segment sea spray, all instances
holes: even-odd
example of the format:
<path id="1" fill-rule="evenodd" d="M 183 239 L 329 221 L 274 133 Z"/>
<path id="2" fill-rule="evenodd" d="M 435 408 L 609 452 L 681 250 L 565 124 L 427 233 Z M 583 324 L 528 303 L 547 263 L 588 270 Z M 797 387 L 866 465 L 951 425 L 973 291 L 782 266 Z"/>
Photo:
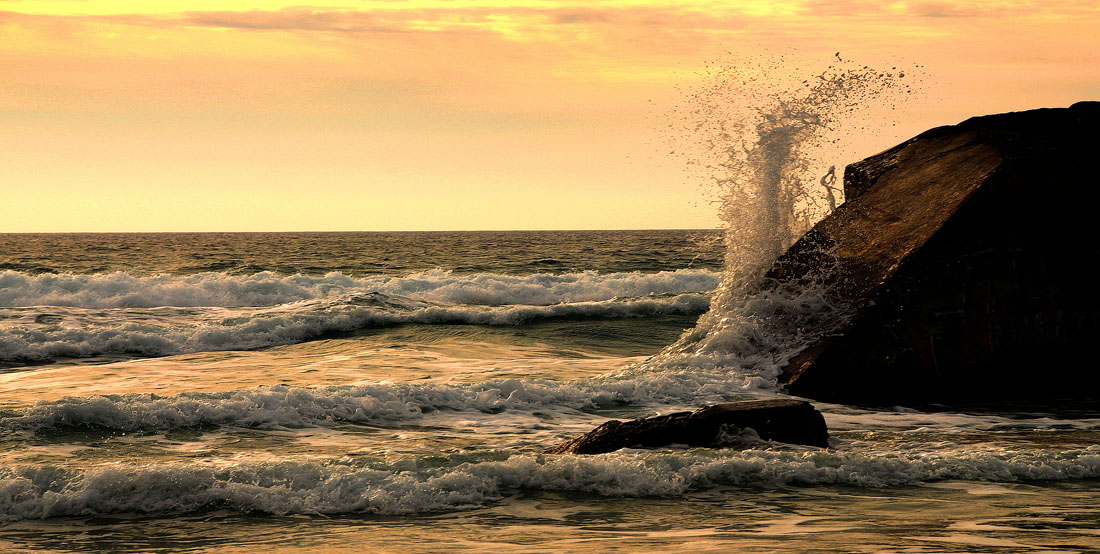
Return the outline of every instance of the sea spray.
<path id="1" fill-rule="evenodd" d="M 912 91 L 913 73 L 893 67 L 884 71 L 844 59 L 838 54 L 829 66 L 811 78 L 783 57 L 751 59 L 737 64 L 715 66 L 709 72 L 704 86 L 690 94 L 680 116 L 689 121 L 680 140 L 687 142 L 680 152 L 695 158 L 688 162 L 718 189 L 719 214 L 726 226 L 726 267 L 708 312 L 701 317 L 696 327 L 652 360 L 645 367 L 674 366 L 732 367 L 758 376 L 764 381 L 774 378 L 780 368 L 809 341 L 832 328 L 844 318 L 845 309 L 830 302 L 821 282 L 782 286 L 760 287 L 762 276 L 772 262 L 843 199 L 836 168 L 840 160 L 851 155 L 849 140 L 854 132 L 868 132 L 877 126 L 860 119 L 870 107 L 885 105 L 894 108 Z"/>
<path id="2" fill-rule="evenodd" d="M 886 71 L 859 65 L 839 57 L 816 76 L 801 78 L 807 72 L 782 57 L 757 59 L 714 69 L 705 86 L 690 94 L 684 115 L 689 122 L 685 139 L 696 147 L 686 149 L 707 180 L 715 185 L 719 203 L 719 214 L 726 226 L 726 280 L 732 287 L 752 279 L 842 199 L 843 192 L 837 185 L 836 168 L 853 155 L 849 142 L 853 132 L 866 133 L 881 125 L 863 121 L 862 114 L 878 104 L 894 107 L 911 91 L 912 74 L 894 67 Z"/>

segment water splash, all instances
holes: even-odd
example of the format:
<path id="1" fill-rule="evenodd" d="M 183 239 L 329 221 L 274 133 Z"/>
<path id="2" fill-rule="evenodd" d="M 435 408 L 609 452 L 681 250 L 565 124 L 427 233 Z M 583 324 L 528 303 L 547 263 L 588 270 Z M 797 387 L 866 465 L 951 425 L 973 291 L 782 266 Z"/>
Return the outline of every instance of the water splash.
<path id="1" fill-rule="evenodd" d="M 688 122 L 678 133 L 687 148 L 681 149 L 706 180 L 715 186 L 720 216 L 727 228 L 727 273 L 735 282 L 749 278 L 770 263 L 842 199 L 842 190 L 836 186 L 836 167 L 851 158 L 850 137 L 856 133 L 865 134 L 877 125 L 863 119 L 869 108 L 885 106 L 895 110 L 912 91 L 913 74 L 894 67 L 884 71 L 844 59 L 837 55 L 831 64 L 808 79 L 803 77 L 810 72 L 784 57 L 756 58 L 707 70 L 704 86 L 690 93 L 680 115 Z"/>
<path id="2" fill-rule="evenodd" d="M 761 383 L 771 383 L 790 357 L 844 319 L 844 307 L 831 304 L 821 285 L 789 287 L 755 287 L 773 261 L 843 199 L 836 168 L 853 159 L 851 140 L 856 134 L 864 135 L 883 125 L 865 120 L 870 108 L 896 110 L 914 90 L 915 72 L 898 69 L 881 70 L 844 59 L 838 53 L 827 67 L 813 75 L 784 57 L 767 57 L 708 67 L 704 86 L 690 93 L 679 115 L 689 123 L 678 131 L 686 147 L 679 150 L 701 176 L 716 188 L 720 216 L 726 227 L 726 268 L 709 310 L 681 339 L 645 365 L 649 368 L 674 366 L 729 367 L 759 376 Z"/>

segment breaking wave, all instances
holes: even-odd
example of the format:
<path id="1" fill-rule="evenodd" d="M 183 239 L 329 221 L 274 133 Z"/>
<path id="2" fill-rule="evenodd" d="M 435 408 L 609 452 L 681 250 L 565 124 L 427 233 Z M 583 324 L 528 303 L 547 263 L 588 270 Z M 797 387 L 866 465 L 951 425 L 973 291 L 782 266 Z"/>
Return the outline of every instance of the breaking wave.
<path id="1" fill-rule="evenodd" d="M 602 274 L 595 271 L 560 274 L 507 275 L 488 273 L 457 275 L 445 270 L 435 270 L 399 277 L 380 275 L 357 278 L 334 272 L 321 277 L 304 275 L 289 276 L 266 272 L 249 275 L 234 275 L 223 273 L 204 273 L 182 276 L 169 275 L 137 276 L 120 272 L 100 274 L 29 274 L 13 271 L 0 271 L 0 306 L 57 306 L 90 308 L 209 307 L 268 306 L 306 300 L 370 293 L 379 293 L 442 303 L 494 306 L 519 304 L 532 305 L 604 301 L 616 298 L 687 292 L 704 293 L 713 290 L 720 280 L 720 273 L 698 269 L 682 269 L 654 273 L 626 272 Z"/>
<path id="2" fill-rule="evenodd" d="M 395 383 L 387 382 L 363 385 L 310 388 L 275 386 L 211 393 L 185 393 L 169 396 L 150 394 L 129 394 L 63 398 L 59 400 L 38 402 L 18 412 L 0 415 L 0 432 L 26 432 L 41 434 L 78 429 L 99 429 L 129 432 L 159 432 L 213 425 L 261 428 L 297 428 L 351 423 L 379 425 L 398 424 L 443 410 L 497 413 L 502 410 L 528 410 L 548 406 L 579 410 L 589 410 L 647 403 L 659 404 L 717 402 L 745 396 L 756 388 L 766 388 L 766 381 L 746 376 L 739 378 L 720 372 L 671 372 L 660 374 L 621 375 L 597 379 L 566 382 L 532 379 L 501 379 L 466 385 Z"/>
<path id="3" fill-rule="evenodd" d="M 898 486 L 950 479 L 998 481 L 1086 479 L 1100 477 L 1100 446 L 1066 451 L 994 451 L 981 448 L 950 452 L 902 451 L 883 454 L 808 450 L 625 452 L 593 456 L 514 455 L 484 454 L 485 460 L 471 460 L 469 455 L 454 455 L 447 466 L 419 465 L 414 459 L 403 462 L 293 462 L 242 463 L 217 467 L 195 464 L 107 465 L 81 471 L 48 465 L 0 467 L 0 521 L 129 513 L 164 515 L 223 509 L 246 513 L 289 514 L 412 514 L 480 506 L 499 499 L 510 490 L 572 491 L 605 496 L 675 496 L 698 489 L 717 486 L 800 485 Z"/>
<path id="4" fill-rule="evenodd" d="M 703 313 L 709 305 L 709 297 L 702 293 L 669 294 L 543 305 L 499 305 L 495 306 L 443 304 L 377 293 L 302 301 L 266 308 L 183 308 L 119 309 L 97 310 L 85 308 L 0 308 L 0 363 L 36 363 L 60 358 L 111 355 L 162 356 L 198 352 L 253 349 L 298 343 L 340 333 L 400 324 L 450 324 L 513 325 L 557 318 L 614 318 Z"/>

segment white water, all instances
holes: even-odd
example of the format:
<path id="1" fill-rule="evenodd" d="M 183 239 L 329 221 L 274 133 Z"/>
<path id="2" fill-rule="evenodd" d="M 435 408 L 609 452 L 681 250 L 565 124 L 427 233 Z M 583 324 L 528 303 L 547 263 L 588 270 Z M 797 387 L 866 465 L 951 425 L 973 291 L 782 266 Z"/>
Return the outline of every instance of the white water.
<path id="1" fill-rule="evenodd" d="M 5 520 L 129 512 L 161 515 L 227 507 L 240 512 L 332 514 L 410 514 L 479 506 L 501 498 L 504 490 L 580 491 L 610 496 L 677 496 L 696 488 L 723 485 L 842 485 L 868 487 L 911 485 L 932 480 L 955 479 L 997 481 L 1082 479 L 1100 477 L 1100 446 L 1061 452 L 1006 452 L 976 447 L 946 454 L 906 451 L 880 455 L 799 450 L 763 451 L 621 452 L 613 455 L 577 456 L 513 455 L 500 460 L 463 461 L 464 455 L 442 467 L 409 461 L 395 474 L 390 464 L 374 467 L 345 462 L 330 464 L 295 462 L 231 463 L 213 467 L 197 464 L 153 464 L 138 468 L 106 467 L 77 471 L 47 465 L 13 470 L 0 468 L 0 513 Z"/>
<path id="2" fill-rule="evenodd" d="M 690 269 L 649 273 L 600 273 L 593 271 L 558 274 L 543 273 L 519 276 L 485 273 L 458 275 L 438 269 L 399 277 L 383 275 L 355 278 L 335 272 L 322 276 L 295 275 L 289 276 L 267 272 L 239 275 L 212 272 L 181 276 L 168 275 L 136 276 L 121 272 L 89 274 L 29 274 L 13 271 L 0 271 L 0 307 L 58 306 L 90 308 L 146 308 L 164 306 L 189 307 L 225 307 L 268 306 L 306 300 L 374 293 L 442 303 L 491 306 L 508 305 L 548 305 L 564 303 L 605 301 L 617 298 L 688 292 L 708 293 L 717 286 L 719 277 L 714 272 Z"/>
<path id="3" fill-rule="evenodd" d="M 855 132 L 867 132 L 871 126 L 860 119 L 861 111 L 876 103 L 896 104 L 913 91 L 904 71 L 893 68 L 883 71 L 841 59 L 838 53 L 836 61 L 812 78 L 792 78 L 792 68 L 784 58 L 747 60 L 738 65 L 727 65 L 713 73 L 707 86 L 693 93 L 686 110 L 690 124 L 684 131 L 703 177 L 713 184 L 720 199 L 719 213 L 726 225 L 726 267 L 710 307 L 691 330 L 649 364 L 656 366 L 744 367 L 773 379 L 790 358 L 816 338 L 836 328 L 847 316 L 846 307 L 830 304 L 824 283 L 777 287 L 753 288 L 774 260 L 842 200 L 842 190 L 836 186 L 836 167 L 845 163 L 844 138 Z"/>
<path id="4" fill-rule="evenodd" d="M 18 363 L 41 362 L 60 358 L 111 355 L 161 356 L 195 352 L 253 349 L 301 342 L 330 334 L 409 323 L 433 324 L 512 325 L 556 318 L 613 318 L 702 313 L 709 305 L 709 295 L 721 278 L 715 272 L 687 269 L 661 272 L 536 274 L 521 276 L 493 274 L 453 275 L 450 271 L 438 270 L 400 277 L 377 276 L 355 279 L 335 272 L 322 277 L 298 275 L 282 276 L 266 272 L 244 276 L 210 273 L 185 276 L 134 276 L 122 273 L 79 275 L 30 275 L 9 271 L 0 273 L 0 305 L 14 306 L 0 309 L 0 362 Z"/>

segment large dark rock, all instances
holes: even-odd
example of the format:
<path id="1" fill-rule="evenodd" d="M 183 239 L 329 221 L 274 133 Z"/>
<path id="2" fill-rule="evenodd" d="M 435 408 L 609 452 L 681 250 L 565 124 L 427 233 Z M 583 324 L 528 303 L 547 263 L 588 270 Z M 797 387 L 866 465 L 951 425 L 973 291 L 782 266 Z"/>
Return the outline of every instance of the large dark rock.
<path id="1" fill-rule="evenodd" d="M 630 447 L 657 447 L 675 444 L 702 447 L 729 446 L 731 438 L 743 437 L 746 430 L 751 428 L 760 439 L 796 444 L 827 447 L 828 434 L 823 416 L 808 402 L 792 399 L 777 399 L 717 404 L 692 412 L 684 412 L 623 422 L 616 420 L 609 421 L 590 432 L 550 449 L 546 453 L 598 454 Z"/>
<path id="2" fill-rule="evenodd" d="M 779 380 L 792 394 L 824 400 L 867 404 L 987 402 L 993 400 L 1100 397 L 1100 370 L 1094 345 L 1100 335 L 1100 290 L 1093 267 L 1100 261 L 1100 235 L 1097 231 L 1100 187 L 1096 162 L 1100 149 L 1100 102 L 1081 102 L 1070 107 L 975 117 L 957 125 L 933 129 L 889 150 L 847 167 L 845 181 L 846 202 L 808 233 L 775 263 L 768 275 L 770 287 L 812 282 L 823 285 L 832 302 L 847 306 L 850 319 L 794 357 Z"/>

